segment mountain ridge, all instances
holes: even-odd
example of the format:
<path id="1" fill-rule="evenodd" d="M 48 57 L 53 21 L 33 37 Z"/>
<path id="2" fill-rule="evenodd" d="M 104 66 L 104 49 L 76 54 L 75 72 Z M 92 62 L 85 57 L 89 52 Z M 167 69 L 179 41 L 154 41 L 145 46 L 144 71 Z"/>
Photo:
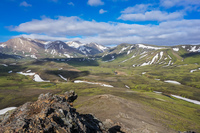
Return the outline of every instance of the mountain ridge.
<path id="1" fill-rule="evenodd" d="M 94 59 L 99 59 L 105 62 L 114 62 L 122 64 L 127 63 L 133 67 L 138 66 L 143 66 L 156 64 L 160 65 L 164 65 L 163 67 L 172 65 L 176 62 L 183 62 L 184 59 L 190 56 L 197 56 L 200 52 L 200 45 L 187 45 L 165 46 L 160 46 L 145 44 L 133 44 L 123 43 L 113 48 L 109 48 L 93 42 L 85 44 L 78 41 L 64 42 L 58 40 L 56 41 L 46 41 L 27 38 L 20 37 L 22 38 L 17 38 L 11 39 L 6 42 L 0 44 L 0 49 L 1 55 L 13 55 L 22 58 L 27 58 L 27 57 L 36 59 L 47 58 L 63 59 L 64 58 L 85 58 L 94 57 Z M 196 54 L 189 54 L 191 53 L 198 53 Z M 85 61 L 85 59 L 82 60 Z"/>
<path id="2" fill-rule="evenodd" d="M 80 42 L 75 41 L 73 42 L 63 42 L 58 40 L 56 41 L 46 41 L 33 39 L 21 37 L 18 38 L 14 38 L 0 44 L 0 52 L 3 53 L 8 54 L 12 54 L 19 55 L 25 57 L 29 57 L 37 59 L 38 58 L 48 58 L 46 57 L 57 58 L 55 57 L 66 58 L 81 57 L 88 56 L 103 52 L 108 48 L 98 44 L 94 43 L 84 44 Z"/>

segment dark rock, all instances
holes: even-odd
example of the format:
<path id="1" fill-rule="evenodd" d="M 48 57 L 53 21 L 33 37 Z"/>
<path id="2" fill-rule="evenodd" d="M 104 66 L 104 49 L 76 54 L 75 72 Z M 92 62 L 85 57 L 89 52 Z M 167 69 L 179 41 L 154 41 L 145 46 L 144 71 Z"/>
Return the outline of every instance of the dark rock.
<path id="1" fill-rule="evenodd" d="M 64 95 L 67 96 L 67 100 L 70 104 L 71 103 L 75 100 L 76 100 L 78 96 L 77 95 L 72 89 L 70 92 L 65 92 Z"/>
<path id="2" fill-rule="evenodd" d="M 69 91 L 71 92 L 67 92 L 63 95 L 54 95 L 50 93 L 45 94 L 41 94 L 36 102 L 29 102 L 19 107 L 8 117 L 3 120 L 0 124 L 0 131 L 1 133 L 6 132 L 35 132 L 62 133 L 102 133 L 107 132 L 102 122 L 101 122 L 96 118 L 92 115 L 88 114 L 84 115 L 80 115 L 80 114 L 76 112 L 76 109 L 72 108 L 70 104 L 71 103 L 77 98 L 77 94 L 73 91 Z"/>

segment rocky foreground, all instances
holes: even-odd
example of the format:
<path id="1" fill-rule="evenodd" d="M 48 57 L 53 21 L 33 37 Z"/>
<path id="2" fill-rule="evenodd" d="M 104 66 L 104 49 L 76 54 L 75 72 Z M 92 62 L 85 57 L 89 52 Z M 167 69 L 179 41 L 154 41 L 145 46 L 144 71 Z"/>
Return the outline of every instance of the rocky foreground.
<path id="1" fill-rule="evenodd" d="M 12 132 L 10 133 L 17 132 L 32 132 L 39 133 L 37 132 L 56 133 L 85 133 L 83 132 L 92 133 L 98 133 L 117 132 L 117 131 L 121 132 L 120 127 L 116 125 L 109 129 L 106 129 L 103 123 L 96 118 L 92 115 L 88 114 L 79 114 L 73 106 L 72 102 L 77 98 L 77 96 L 74 91 L 69 91 L 71 92 L 65 92 L 64 95 L 54 95 L 50 93 L 45 94 L 41 94 L 36 102 L 28 102 L 14 110 L 9 116 L 3 118 L 2 122 L 0 124 L 0 131 L 1 133 L 5 132 L 7 133 Z"/>

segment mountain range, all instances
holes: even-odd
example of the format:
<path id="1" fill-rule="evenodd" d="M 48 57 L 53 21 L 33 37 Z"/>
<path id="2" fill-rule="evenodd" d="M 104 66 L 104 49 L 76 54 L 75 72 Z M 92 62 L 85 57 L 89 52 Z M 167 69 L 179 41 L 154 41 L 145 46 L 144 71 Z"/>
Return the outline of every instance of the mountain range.
<path id="1" fill-rule="evenodd" d="M 17 38 L 11 39 L 6 42 L 0 43 L 0 53 L 5 54 L 14 55 L 18 55 L 24 57 L 29 57 L 37 59 L 40 58 L 70 58 L 90 56 L 96 54 L 103 52 L 109 48 L 96 43 L 91 43 L 85 44 L 77 41 L 69 42 L 63 42 L 58 40 L 56 41 L 46 41 L 33 39 L 20 37 L 21 38 Z"/>
<path id="2" fill-rule="evenodd" d="M 39 127 L 35 123 L 39 115 L 45 116 L 41 123 L 43 128 L 44 122 L 48 127 L 56 122 L 56 127 L 61 128 L 65 127 L 68 117 L 63 117 L 62 112 L 67 116 L 68 111 L 68 107 L 64 106 L 63 111 L 59 112 L 61 110 L 60 106 L 66 99 L 54 95 L 53 98 L 48 92 L 60 94 L 70 90 L 75 90 L 79 96 L 78 100 L 73 104 L 77 111 L 82 114 L 93 114 L 107 125 L 107 129 L 113 128 L 112 124 L 117 124 L 117 128 L 124 132 L 155 132 L 169 133 L 184 132 L 200 132 L 200 81 L 200 45 L 159 46 L 146 44 L 130 44 L 124 43 L 112 48 L 108 48 L 102 45 L 95 43 L 90 43 L 86 44 L 76 41 L 67 42 L 59 41 L 48 41 L 25 38 L 13 38 L 6 42 L 0 43 L 0 109 L 7 107 L 17 107 L 29 101 L 36 101 L 39 94 L 43 93 L 40 97 L 38 102 L 26 104 L 17 109 L 11 117 L 13 121 L 4 121 L 3 129 L 14 127 L 16 120 L 19 127 L 21 124 L 30 125 L 30 128 L 35 127 Z M 50 96 L 49 104 L 51 108 L 47 108 L 43 111 L 43 104 L 47 104 L 47 100 L 42 101 L 44 94 Z M 76 127 L 82 123 L 80 123 L 76 126 L 77 117 L 84 121 L 84 117 L 76 116 L 73 123 L 68 123 Z M 21 117 L 22 111 L 26 106 L 28 110 L 24 110 L 30 115 L 25 115 L 25 117 Z M 53 106 L 58 102 L 59 108 Z M 28 126 L 24 126 L 26 130 L 30 130 Z M 52 103 L 52 98 L 57 101 Z M 23 118 L 19 120 L 16 116 Z M 29 106 L 34 110 L 29 110 Z M 29 116 L 34 116 L 31 120 Z"/>
<path id="3" fill-rule="evenodd" d="M 77 58 L 83 58 L 91 56 L 99 58 L 104 62 L 111 62 L 130 65 L 134 67 L 141 66 L 151 65 L 156 64 L 163 64 L 163 67 L 172 65 L 176 62 L 182 62 L 189 57 L 193 56 L 198 56 L 200 52 L 200 45 L 188 45 L 166 46 L 159 46 L 144 44 L 128 44 L 124 43 L 112 48 L 107 47 L 96 43 L 91 43 L 85 44 L 78 41 L 65 42 L 57 40 L 58 41 L 46 41 L 20 37 L 21 38 L 17 38 L 11 39 L 6 42 L 0 43 L 0 50 L 1 56 L 15 56 L 15 58 L 19 58 L 26 57 L 38 59 L 45 58 L 72 58 L 70 59 Z M 198 64 L 198 62 L 193 61 Z"/>

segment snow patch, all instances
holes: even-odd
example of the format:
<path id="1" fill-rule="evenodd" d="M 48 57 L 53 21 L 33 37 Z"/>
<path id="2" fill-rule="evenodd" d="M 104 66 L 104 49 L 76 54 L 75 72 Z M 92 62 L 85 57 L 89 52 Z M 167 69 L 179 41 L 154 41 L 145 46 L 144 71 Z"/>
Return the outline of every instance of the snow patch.
<path id="1" fill-rule="evenodd" d="M 128 47 L 124 47 L 120 50 L 119 54 L 123 52 L 125 50 L 129 48 L 129 45 Z"/>
<path id="2" fill-rule="evenodd" d="M 182 48 L 186 48 L 186 46 L 182 46 Z"/>
<path id="3" fill-rule="evenodd" d="M 77 49 L 78 48 L 81 46 L 84 46 L 85 44 L 74 42 L 67 42 L 65 43 L 69 46 Z"/>
<path id="4" fill-rule="evenodd" d="M 61 43 L 59 46 L 60 50 L 65 48 L 63 46 Z"/>
<path id="5" fill-rule="evenodd" d="M 2 115 L 6 113 L 8 111 L 16 109 L 16 107 L 9 107 L 7 108 L 1 109 L 0 111 L 0 115 Z"/>
<path id="6" fill-rule="evenodd" d="M 54 48 L 51 52 L 52 55 L 55 55 L 56 54 L 56 50 Z"/>
<path id="7" fill-rule="evenodd" d="M 188 51 L 190 52 L 197 52 L 199 50 L 196 51 L 196 46 L 192 46 L 194 47 L 190 47 L 192 48 Z"/>
<path id="8" fill-rule="evenodd" d="M 186 98 L 179 96 L 171 94 L 171 96 L 172 96 L 179 99 L 189 102 L 199 105 L 200 105 L 200 102 L 199 101 Z"/>
<path id="9" fill-rule="evenodd" d="M 179 84 L 182 84 L 176 81 L 170 80 L 166 80 L 163 82 L 175 84 L 181 85 Z"/>
<path id="10" fill-rule="evenodd" d="M 30 70 L 25 71 L 28 73 L 32 71 Z"/>
<path id="11" fill-rule="evenodd" d="M 92 84 L 96 84 L 102 86 L 108 87 L 112 87 L 114 86 L 110 85 L 99 83 L 90 82 L 78 80 L 75 80 L 74 83 L 83 83 Z"/>
<path id="12" fill-rule="evenodd" d="M 122 63 L 123 63 L 129 60 L 130 59 L 127 59 L 121 62 Z"/>
<path id="13" fill-rule="evenodd" d="M 42 79 L 41 78 L 37 73 L 36 75 L 35 73 L 34 78 L 33 80 L 37 82 L 49 82 L 51 81 L 46 81 Z"/>
<path id="14" fill-rule="evenodd" d="M 72 57 L 68 54 L 64 53 L 64 54 L 67 58 L 71 58 Z"/>
<path id="15" fill-rule="evenodd" d="M 108 48 L 101 45 L 95 43 L 96 47 L 101 51 L 103 52 Z"/>
<path id="16" fill-rule="evenodd" d="M 152 49 L 156 50 L 161 49 L 166 49 L 163 47 L 159 47 L 147 46 L 143 44 L 137 44 L 139 47 L 140 48 Z"/>
<path id="17" fill-rule="evenodd" d="M 23 41 L 19 38 L 21 44 L 24 45 Z"/>
<path id="18" fill-rule="evenodd" d="M 67 81 L 67 78 L 64 78 L 62 75 L 58 74 L 63 80 Z"/>
<path id="19" fill-rule="evenodd" d="M 87 49 L 83 46 L 81 46 L 77 49 L 80 51 L 84 54 L 87 55 L 86 51 L 83 50 Z"/>
<path id="20" fill-rule="evenodd" d="M 148 52 L 145 51 L 140 54 L 141 55 L 142 55 Z"/>
<path id="21" fill-rule="evenodd" d="M 131 88 L 127 85 L 124 86 L 129 89 Z"/>
<path id="22" fill-rule="evenodd" d="M 197 69 L 193 69 L 195 70 L 190 70 L 190 73 L 194 73 L 192 72 L 197 71 Z"/>
<path id="23" fill-rule="evenodd" d="M 130 59 L 134 58 L 135 56 L 134 54 Z"/>
<path id="24" fill-rule="evenodd" d="M 172 59 L 169 55 L 167 56 L 171 59 Z"/>
<path id="25" fill-rule="evenodd" d="M 6 47 L 6 44 L 0 44 L 0 47 L 4 47 L 2 48 Z"/>
<path id="26" fill-rule="evenodd" d="M 196 71 L 200 70 L 200 68 L 192 70 L 190 70 L 190 73 L 194 73 L 192 72 Z"/>
<path id="27" fill-rule="evenodd" d="M 153 58 L 150 64 L 150 65 L 154 63 L 157 58 L 158 60 L 158 52 Z"/>
<path id="28" fill-rule="evenodd" d="M 43 42 L 45 49 L 46 50 L 50 47 L 52 42 L 50 41 L 48 41 L 44 43 Z"/>
<path id="29" fill-rule="evenodd" d="M 12 73 L 13 71 L 12 70 L 7 73 Z"/>
<path id="30" fill-rule="evenodd" d="M 122 63 L 123 63 L 135 57 L 135 55 L 132 56 L 132 57 L 121 62 Z"/>
<path id="31" fill-rule="evenodd" d="M 139 59 L 143 58 L 149 54 L 144 54 L 146 55 L 142 55 Z"/>
<path id="32" fill-rule="evenodd" d="M 167 66 L 170 66 L 171 62 L 171 60 L 170 60 Z"/>
<path id="33" fill-rule="evenodd" d="M 150 65 L 150 61 L 148 62 L 146 64 L 146 62 L 141 65 L 142 66 Z"/>
<path id="34" fill-rule="evenodd" d="M 38 58 L 34 55 L 30 55 L 31 58 L 37 59 Z"/>
<path id="35" fill-rule="evenodd" d="M 0 64 L 6 67 L 8 67 L 8 65 L 6 64 Z"/>
<path id="36" fill-rule="evenodd" d="M 154 91 L 153 92 L 158 94 L 162 94 L 162 92 Z"/>
<path id="37" fill-rule="evenodd" d="M 106 61 L 103 62 L 110 62 L 116 59 L 115 58 L 114 56 L 110 57 L 113 59 Z"/>
<path id="38" fill-rule="evenodd" d="M 163 51 L 161 51 L 160 54 L 160 59 L 158 61 L 159 63 L 162 58 L 163 56 Z"/>
<path id="39" fill-rule="evenodd" d="M 179 51 L 179 48 L 173 48 L 174 51 Z"/>
<path id="40" fill-rule="evenodd" d="M 17 72 L 19 74 L 27 76 L 32 76 L 36 74 L 34 73 L 29 73 Z"/>

